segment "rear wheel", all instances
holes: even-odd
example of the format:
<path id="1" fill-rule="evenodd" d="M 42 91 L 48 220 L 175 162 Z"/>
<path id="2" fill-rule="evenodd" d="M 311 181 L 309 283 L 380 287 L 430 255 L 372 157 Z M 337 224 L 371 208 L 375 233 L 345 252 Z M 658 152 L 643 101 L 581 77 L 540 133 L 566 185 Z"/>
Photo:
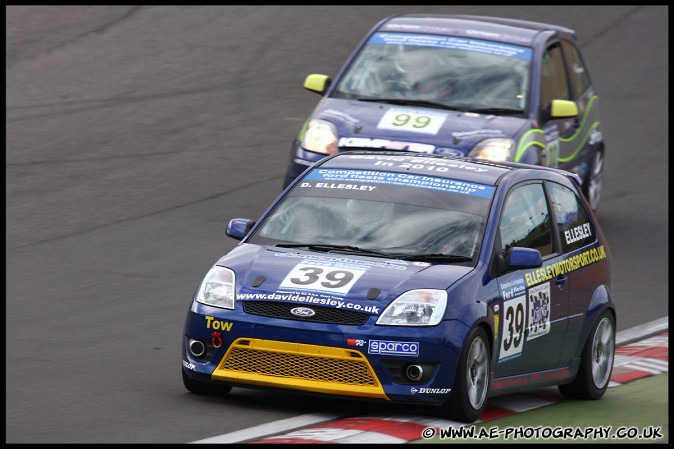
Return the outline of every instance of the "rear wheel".
<path id="1" fill-rule="evenodd" d="M 217 396 L 224 396 L 228 394 L 231 389 L 231 386 L 219 385 L 212 384 L 192 379 L 186 374 L 184 370 L 181 370 L 182 374 L 183 384 L 188 391 L 194 394 Z"/>
<path id="2" fill-rule="evenodd" d="M 465 346 L 461 352 L 455 382 L 448 401 L 440 407 L 442 417 L 463 422 L 472 422 L 478 419 L 484 411 L 486 405 L 490 374 L 490 350 L 487 340 L 486 332 L 480 327 L 476 327 L 471 332 Z"/>
<path id="3" fill-rule="evenodd" d="M 560 392 L 567 398 L 596 400 L 602 397 L 608 386 L 613 366 L 615 351 L 615 325 L 613 317 L 610 311 L 605 311 L 600 317 L 588 339 L 583 350 L 578 374 L 572 383 L 558 386 Z"/>
<path id="4" fill-rule="evenodd" d="M 591 207 L 596 211 L 601 197 L 603 182 L 603 168 L 604 162 L 603 151 L 597 150 L 592 160 L 590 169 L 584 184 L 584 193 L 590 203 Z"/>

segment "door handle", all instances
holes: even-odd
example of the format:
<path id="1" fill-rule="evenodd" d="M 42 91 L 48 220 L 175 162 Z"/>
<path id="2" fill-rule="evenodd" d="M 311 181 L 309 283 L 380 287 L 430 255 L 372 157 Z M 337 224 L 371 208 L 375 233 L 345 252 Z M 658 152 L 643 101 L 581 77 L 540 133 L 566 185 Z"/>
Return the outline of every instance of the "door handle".
<path id="1" fill-rule="evenodd" d="M 555 283 L 559 288 L 560 290 L 564 288 L 564 285 L 567 279 L 567 276 L 565 275 L 560 275 L 555 278 Z"/>

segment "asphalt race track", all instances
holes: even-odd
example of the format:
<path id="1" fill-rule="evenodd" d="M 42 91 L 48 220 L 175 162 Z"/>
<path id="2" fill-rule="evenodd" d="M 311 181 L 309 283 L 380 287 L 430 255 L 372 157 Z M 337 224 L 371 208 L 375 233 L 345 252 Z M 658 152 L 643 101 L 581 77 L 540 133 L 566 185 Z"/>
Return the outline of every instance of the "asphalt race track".
<path id="1" fill-rule="evenodd" d="M 351 413 L 380 412 L 378 405 L 236 389 L 225 400 L 188 395 L 182 384 L 180 344 L 183 321 L 194 290 L 212 264 L 237 242 L 225 236 L 226 221 L 236 217 L 257 218 L 280 190 L 292 139 L 320 97 L 301 88 L 308 73 L 335 74 L 352 49 L 375 23 L 388 15 L 406 12 L 435 12 L 490 15 L 552 22 L 575 29 L 601 100 L 602 128 L 607 144 L 604 193 L 598 212 L 612 249 L 614 298 L 619 307 L 618 331 L 668 316 L 668 6 L 215 6 L 9 6 L 6 14 L 6 443 L 188 443 L 318 411 Z"/>

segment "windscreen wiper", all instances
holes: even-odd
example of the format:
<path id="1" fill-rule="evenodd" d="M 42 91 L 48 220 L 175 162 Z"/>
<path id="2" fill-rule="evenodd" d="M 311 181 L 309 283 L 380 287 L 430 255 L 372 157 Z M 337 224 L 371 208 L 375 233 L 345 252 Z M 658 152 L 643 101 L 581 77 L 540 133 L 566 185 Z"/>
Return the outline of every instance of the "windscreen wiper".
<path id="1" fill-rule="evenodd" d="M 524 110 L 520 109 L 504 108 L 498 108 L 492 107 L 494 108 L 465 108 L 460 110 L 466 112 L 470 112 L 482 114 L 496 114 L 500 115 L 509 114 L 511 115 L 524 113 Z"/>
<path id="2" fill-rule="evenodd" d="M 397 105 L 408 106 L 410 105 L 442 109 L 451 110 L 457 110 L 457 108 L 451 107 L 444 104 L 425 100 L 402 99 L 398 98 L 378 98 L 365 97 L 356 99 L 359 101 L 374 102 L 380 102 L 392 104 Z"/>
<path id="3" fill-rule="evenodd" d="M 433 253 L 429 254 L 421 254 L 409 255 L 398 257 L 403 260 L 415 260 L 433 262 L 467 262 L 472 260 L 471 257 L 455 255 L 451 255 L 439 253 Z"/>
<path id="4" fill-rule="evenodd" d="M 314 250 L 327 252 L 334 251 L 338 251 L 355 254 L 372 255 L 381 257 L 392 258 L 390 254 L 380 252 L 366 249 L 355 246 L 345 245 L 319 244 L 297 243 L 277 243 L 275 247 L 292 248 L 306 248 Z"/>

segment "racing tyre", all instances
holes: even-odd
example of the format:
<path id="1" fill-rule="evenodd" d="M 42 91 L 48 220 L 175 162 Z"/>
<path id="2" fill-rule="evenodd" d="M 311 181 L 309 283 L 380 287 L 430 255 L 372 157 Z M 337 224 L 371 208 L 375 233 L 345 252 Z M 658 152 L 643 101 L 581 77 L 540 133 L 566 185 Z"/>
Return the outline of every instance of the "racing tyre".
<path id="1" fill-rule="evenodd" d="M 584 183 L 584 193 L 588 200 L 592 208 L 596 211 L 601 197 L 603 181 L 603 168 L 604 162 L 603 151 L 598 150 L 593 157 L 589 172 Z"/>
<path id="2" fill-rule="evenodd" d="M 231 389 L 231 386 L 221 385 L 216 385 L 192 379 L 186 374 L 184 370 L 182 370 L 182 375 L 183 383 L 186 389 L 193 394 L 217 396 L 218 397 L 226 396 Z"/>
<path id="3" fill-rule="evenodd" d="M 487 337 L 484 329 L 478 326 L 472 330 L 461 353 L 454 385 L 448 401 L 442 405 L 440 413 L 443 418 L 469 423 L 479 419 L 486 406 L 490 374 L 490 350 Z"/>
<path id="4" fill-rule="evenodd" d="M 605 311 L 600 317 L 594 327 L 586 343 L 581 356 L 581 361 L 578 373 L 573 383 L 557 386 L 564 397 L 575 399 L 588 399 L 595 400 L 601 398 L 607 389 L 612 371 L 615 353 L 615 324 L 611 311 Z"/>

